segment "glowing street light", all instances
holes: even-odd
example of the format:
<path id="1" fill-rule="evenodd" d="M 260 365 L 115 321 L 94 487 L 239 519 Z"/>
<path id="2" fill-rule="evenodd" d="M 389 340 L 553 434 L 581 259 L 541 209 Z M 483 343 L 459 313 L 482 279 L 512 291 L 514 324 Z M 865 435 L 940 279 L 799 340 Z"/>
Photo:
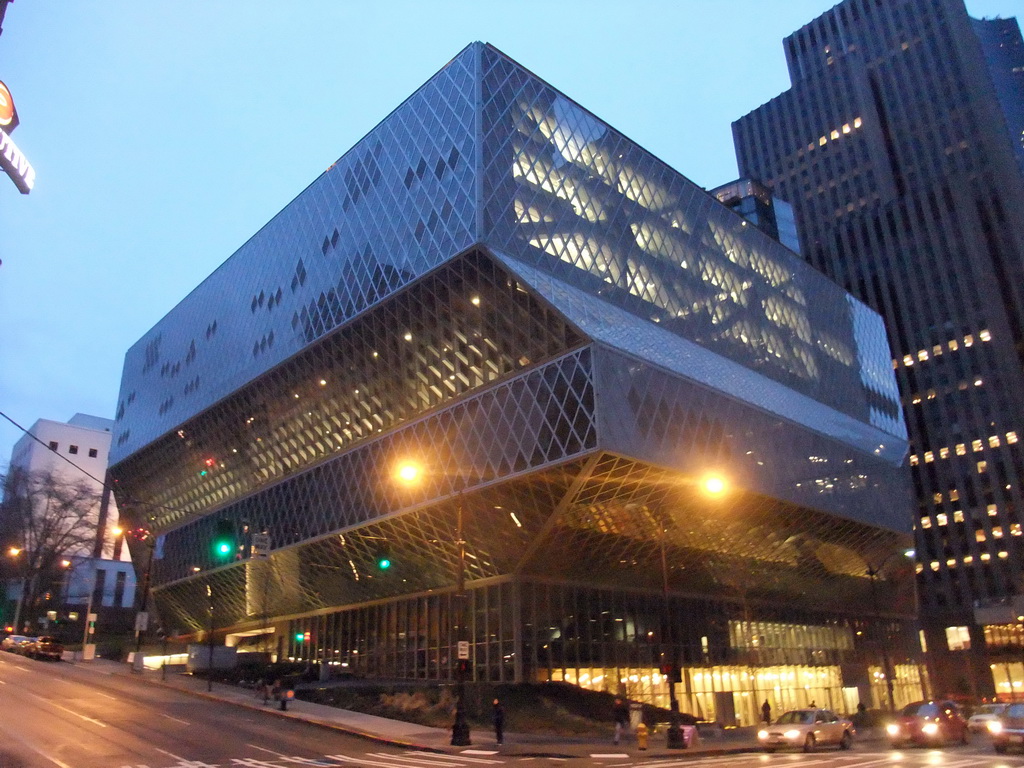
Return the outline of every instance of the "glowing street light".
<path id="1" fill-rule="evenodd" d="M 399 466 L 396 474 L 398 479 L 405 484 L 410 484 L 416 482 L 421 478 L 423 471 L 419 465 L 412 462 L 405 462 Z"/>
<path id="2" fill-rule="evenodd" d="M 457 510 L 455 540 L 458 550 L 458 566 L 456 590 L 457 618 L 456 634 L 459 657 L 456 661 L 455 671 L 456 693 L 455 713 L 450 744 L 454 746 L 471 746 L 470 728 L 465 709 L 465 682 L 469 667 L 469 659 L 463 655 L 469 645 L 465 630 L 468 624 L 467 599 L 465 588 L 466 560 L 466 550 L 463 529 L 463 494 L 468 480 L 464 475 L 457 496 Z M 396 474 L 399 481 L 406 485 L 418 483 L 425 472 L 422 466 L 413 461 L 406 461 L 398 466 Z M 386 567 L 378 561 L 380 568 L 390 567 L 390 559 Z"/>
<path id="3" fill-rule="evenodd" d="M 709 475 L 702 479 L 702 489 L 708 494 L 714 496 L 719 496 L 726 492 L 727 488 L 726 480 L 721 475 Z"/>

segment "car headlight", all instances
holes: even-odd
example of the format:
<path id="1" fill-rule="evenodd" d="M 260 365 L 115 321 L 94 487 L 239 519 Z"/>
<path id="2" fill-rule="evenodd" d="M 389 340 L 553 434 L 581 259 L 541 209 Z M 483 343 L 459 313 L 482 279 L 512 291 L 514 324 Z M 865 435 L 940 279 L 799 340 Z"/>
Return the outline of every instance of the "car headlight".
<path id="1" fill-rule="evenodd" d="M 767 739 L 769 734 L 768 731 L 764 730 L 759 730 L 757 735 L 759 739 Z"/>
<path id="2" fill-rule="evenodd" d="M 923 733 L 929 736 L 933 736 L 937 734 L 939 730 L 938 724 L 934 722 L 929 722 L 922 725 L 921 729 Z"/>
<path id="3" fill-rule="evenodd" d="M 890 723 L 886 725 L 886 731 L 889 736 L 895 736 L 899 734 L 901 729 L 899 725 L 895 723 Z"/>
<path id="4" fill-rule="evenodd" d="M 785 738 L 792 740 L 798 739 L 801 735 L 800 731 L 795 729 L 791 729 L 784 733 Z"/>
<path id="5" fill-rule="evenodd" d="M 992 720 L 987 722 L 987 728 L 990 733 L 996 734 L 1000 733 L 1003 729 L 1002 723 L 997 720 Z"/>

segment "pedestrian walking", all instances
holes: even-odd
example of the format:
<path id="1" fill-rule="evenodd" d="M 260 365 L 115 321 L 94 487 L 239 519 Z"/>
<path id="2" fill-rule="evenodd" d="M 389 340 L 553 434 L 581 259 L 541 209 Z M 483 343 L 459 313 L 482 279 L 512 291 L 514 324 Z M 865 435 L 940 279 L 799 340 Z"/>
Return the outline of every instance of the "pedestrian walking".
<path id="1" fill-rule="evenodd" d="M 768 700 L 766 699 L 761 707 L 762 721 L 767 725 L 771 725 L 771 707 Z"/>
<path id="2" fill-rule="evenodd" d="M 492 716 L 496 739 L 496 743 L 499 745 L 503 744 L 503 737 L 505 718 L 505 710 L 499 699 L 495 698 L 493 701 L 493 711 Z"/>
<path id="3" fill-rule="evenodd" d="M 629 708 L 621 698 L 616 698 L 614 704 L 613 710 L 614 728 L 614 736 L 613 743 L 617 746 L 620 742 L 623 732 L 627 730 L 629 725 Z"/>

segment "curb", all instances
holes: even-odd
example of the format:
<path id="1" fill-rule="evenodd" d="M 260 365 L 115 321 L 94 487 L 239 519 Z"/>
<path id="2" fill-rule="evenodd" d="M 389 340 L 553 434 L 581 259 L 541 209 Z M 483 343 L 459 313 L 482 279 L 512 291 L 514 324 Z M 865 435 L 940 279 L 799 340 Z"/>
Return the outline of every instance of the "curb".
<path id="1" fill-rule="evenodd" d="M 144 673 L 138 675 L 132 672 L 124 676 L 167 689 L 177 691 L 201 698 L 285 719 L 295 720 L 349 735 L 374 743 L 434 753 L 446 754 L 445 750 L 435 747 L 400 740 L 362 731 L 342 725 L 325 721 L 315 717 L 305 717 L 280 711 L 217 695 L 211 692 L 193 690 L 187 687 L 180 687 L 162 680 L 154 680 L 146 677 Z M 70 663 L 80 666 L 75 661 Z"/>

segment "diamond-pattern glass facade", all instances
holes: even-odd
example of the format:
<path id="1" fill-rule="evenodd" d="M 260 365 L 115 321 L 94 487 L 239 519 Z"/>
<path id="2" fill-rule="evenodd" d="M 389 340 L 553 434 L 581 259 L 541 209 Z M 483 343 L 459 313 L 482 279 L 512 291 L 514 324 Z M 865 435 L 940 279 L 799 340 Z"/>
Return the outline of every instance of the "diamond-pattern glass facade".
<path id="1" fill-rule="evenodd" d="M 219 631 L 273 632 L 278 654 L 353 665 L 368 674 L 446 679 L 452 675 L 456 583 L 464 561 L 476 679 L 557 679 L 598 686 L 598 668 L 646 667 L 674 654 L 696 668 L 789 664 L 826 666 L 824 693 L 853 685 L 835 665 L 858 664 L 868 681 L 870 637 L 905 649 L 914 597 L 893 554 L 907 541 L 905 443 L 882 326 L 875 315 L 666 166 L 489 46 L 469 46 L 304 192 L 151 331 L 126 356 L 112 471 L 122 512 L 157 533 L 152 584 L 165 627 L 198 634 L 208 626 L 211 598 Z M 236 560 L 220 564 L 208 545 L 224 520 L 238 533 Z M 729 493 L 714 501 L 699 490 L 709 471 L 728 477 Z M 872 600 L 868 571 L 881 565 L 888 598 L 883 611 Z M 423 470 L 420 483 L 406 487 L 395 478 L 398 465 L 411 460 Z M 691 706 L 713 711 L 720 704 L 693 679 Z M 903 671 L 898 690 L 919 696 L 917 673 Z M 754 632 L 788 639 L 750 653 Z M 631 693 L 654 700 L 665 695 L 664 680 Z M 295 629 L 311 632 L 312 643 L 288 641 Z M 374 565 L 383 550 L 394 564 L 385 572 Z"/>

